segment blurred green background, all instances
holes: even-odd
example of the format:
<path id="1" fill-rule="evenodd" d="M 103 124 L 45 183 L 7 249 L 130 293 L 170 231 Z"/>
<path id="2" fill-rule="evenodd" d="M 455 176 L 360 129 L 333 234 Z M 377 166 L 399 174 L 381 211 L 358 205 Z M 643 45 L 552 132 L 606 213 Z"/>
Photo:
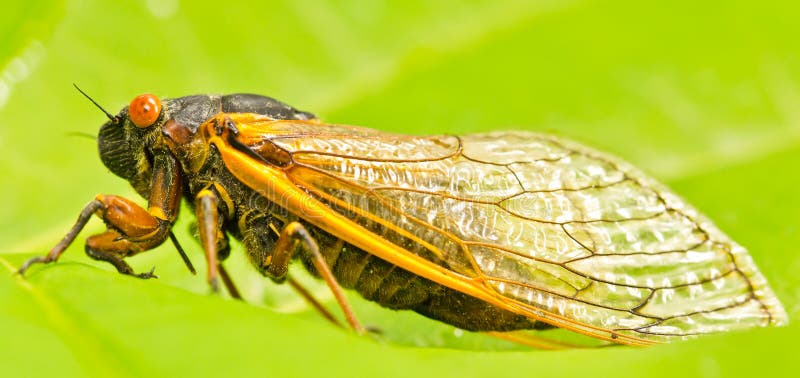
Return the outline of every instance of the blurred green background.
<path id="1" fill-rule="evenodd" d="M 789 1 L 664 2 L 614 1 L 342 1 L 226 2 L 165 0 L 101 1 L 6 1 L 0 14 L 0 257 L 0 331 L 1 375 L 116 376 L 237 375 L 306 376 L 619 376 L 684 376 L 785 375 L 800 335 L 800 201 L 797 194 L 800 153 L 800 7 Z M 722 335 L 647 349 L 615 348 L 553 352 L 531 351 L 478 335 L 465 334 L 410 314 L 395 314 L 352 298 L 363 321 L 386 331 L 380 342 L 343 332 L 329 325 L 287 289 L 256 276 L 236 249 L 229 264 L 251 305 L 209 295 L 202 276 L 189 276 L 171 245 L 131 259 L 137 271 L 156 266 L 161 279 L 146 282 L 116 275 L 109 266 L 93 262 L 82 253 L 82 239 L 103 226 L 95 220 L 56 266 L 34 268 L 26 281 L 10 274 L 26 257 L 47 252 L 71 225 L 83 205 L 99 192 L 136 197 L 128 185 L 101 166 L 93 140 L 68 135 L 73 132 L 95 133 L 105 118 L 71 87 L 75 82 L 113 113 L 144 91 L 168 97 L 199 93 L 253 92 L 276 97 L 329 121 L 415 134 L 521 129 L 551 132 L 617 154 L 670 185 L 749 250 L 784 304 L 793 322 L 789 327 Z M 188 211 L 176 228 L 196 266 L 203 268 L 202 254 L 188 234 Z M 312 282 L 311 287 L 325 300 L 327 291 Z"/>

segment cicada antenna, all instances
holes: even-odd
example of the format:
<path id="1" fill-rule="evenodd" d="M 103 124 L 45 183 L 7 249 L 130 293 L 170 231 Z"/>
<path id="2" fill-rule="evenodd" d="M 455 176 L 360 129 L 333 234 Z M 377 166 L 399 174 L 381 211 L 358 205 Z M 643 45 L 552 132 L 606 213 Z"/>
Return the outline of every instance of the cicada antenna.
<path id="1" fill-rule="evenodd" d="M 85 97 L 91 102 L 107 116 L 113 123 L 117 123 L 120 119 L 117 117 L 112 115 L 101 106 L 98 103 L 82 90 L 74 83 L 73 82 L 73 86 Z"/>
<path id="2" fill-rule="evenodd" d="M 65 134 L 66 136 L 87 138 L 93 140 L 97 140 L 97 136 L 95 135 L 84 132 L 78 131 L 74 131 L 72 132 L 68 132 Z"/>

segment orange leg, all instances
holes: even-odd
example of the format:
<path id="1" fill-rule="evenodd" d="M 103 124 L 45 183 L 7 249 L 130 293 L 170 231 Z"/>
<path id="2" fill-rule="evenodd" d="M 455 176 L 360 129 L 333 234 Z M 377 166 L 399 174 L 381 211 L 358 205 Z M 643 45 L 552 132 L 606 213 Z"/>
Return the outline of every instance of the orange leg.
<path id="1" fill-rule="evenodd" d="M 152 272 L 136 274 L 123 259 L 127 257 L 156 247 L 165 241 L 176 218 L 181 197 L 182 175 L 176 160 L 168 151 L 159 151 L 153 158 L 153 172 L 150 184 L 148 207 L 144 209 L 132 201 L 116 195 L 99 195 L 83 209 L 76 223 L 59 243 L 45 256 L 34 257 L 23 264 L 18 272 L 22 274 L 34 264 L 56 262 L 94 214 L 102 218 L 109 228 L 106 232 L 88 238 L 85 247 L 86 253 L 93 258 L 111 263 L 120 273 L 145 278 L 157 277 Z"/>
<path id="2" fill-rule="evenodd" d="M 88 221 L 93 214 L 100 216 L 109 227 L 108 231 L 91 237 L 87 239 L 85 248 L 87 255 L 95 259 L 111 263 L 120 273 L 145 278 L 157 277 L 151 272 L 138 274 L 134 273 L 132 269 L 123 259 L 128 256 L 153 248 L 161 244 L 168 237 L 170 223 L 155 217 L 131 201 L 119 196 L 109 195 L 99 195 L 83 209 L 76 223 L 59 243 L 45 256 L 34 257 L 23 264 L 18 272 L 22 274 L 32 265 L 36 263 L 51 263 L 57 261 Z"/>
<path id="3" fill-rule="evenodd" d="M 288 265 L 300 243 L 310 255 L 313 264 L 319 274 L 326 282 L 343 312 L 347 321 L 353 330 L 360 334 L 364 333 L 365 329 L 357 319 L 341 287 L 325 261 L 314 238 L 300 222 L 291 222 L 284 227 L 279 236 L 270 259 L 264 263 L 268 275 L 277 278 L 286 277 L 288 270 Z"/>
<path id="4" fill-rule="evenodd" d="M 227 250 L 228 246 L 227 239 L 222 229 L 222 221 L 218 212 L 219 199 L 215 193 L 209 189 L 204 189 L 197 194 L 195 201 L 196 216 L 198 221 L 198 231 L 201 243 L 205 252 L 207 264 L 207 280 L 212 289 L 217 293 L 219 290 L 219 281 L 221 279 L 232 298 L 241 299 L 241 296 L 235 285 L 219 260 L 219 255 L 220 251 Z"/>

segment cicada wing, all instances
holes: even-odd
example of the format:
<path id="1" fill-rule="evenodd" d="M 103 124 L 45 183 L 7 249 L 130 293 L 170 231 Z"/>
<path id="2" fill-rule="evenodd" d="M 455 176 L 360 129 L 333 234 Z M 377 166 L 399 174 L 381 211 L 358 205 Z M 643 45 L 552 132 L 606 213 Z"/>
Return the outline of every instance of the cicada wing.
<path id="1" fill-rule="evenodd" d="M 575 143 L 540 134 L 521 132 L 422 137 L 391 134 L 363 128 L 298 121 L 250 121 L 241 123 L 239 139 L 252 150 L 265 156 L 280 151 L 291 162 L 277 172 L 288 182 L 284 190 L 320 203 L 319 211 L 334 213 L 340 227 L 320 221 L 323 217 L 299 214 L 310 209 L 291 208 L 307 221 L 343 239 L 352 240 L 355 233 L 366 231 L 373 248 L 389 248 L 380 252 L 365 249 L 415 273 L 523 315 L 600 338 L 635 344 L 786 322 L 785 312 L 747 253 L 676 195 L 628 164 Z"/>

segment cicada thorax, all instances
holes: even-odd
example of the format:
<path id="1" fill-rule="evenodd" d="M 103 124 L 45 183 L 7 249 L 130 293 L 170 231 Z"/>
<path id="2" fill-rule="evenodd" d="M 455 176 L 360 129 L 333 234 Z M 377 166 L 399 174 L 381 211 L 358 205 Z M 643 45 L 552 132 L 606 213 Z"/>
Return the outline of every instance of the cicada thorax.
<path id="1" fill-rule="evenodd" d="M 222 260 L 229 254 L 227 233 L 240 239 L 243 235 L 245 214 L 254 212 L 268 214 L 273 212 L 257 210 L 264 205 L 255 191 L 238 181 L 224 165 L 217 150 L 207 142 L 207 135 L 202 134 L 200 126 L 210 120 L 223 119 L 220 115 L 227 114 L 246 114 L 278 120 L 287 119 L 305 120 L 314 118 L 313 114 L 297 110 L 283 103 L 268 97 L 249 94 L 233 94 L 221 96 L 198 95 L 165 100 L 169 109 L 161 131 L 163 138 L 161 144 L 165 145 L 180 163 L 185 180 L 184 195 L 191 208 L 195 208 L 197 204 L 195 199 L 203 191 L 209 191 L 220 200 L 216 203 L 219 219 L 218 251 Z"/>

